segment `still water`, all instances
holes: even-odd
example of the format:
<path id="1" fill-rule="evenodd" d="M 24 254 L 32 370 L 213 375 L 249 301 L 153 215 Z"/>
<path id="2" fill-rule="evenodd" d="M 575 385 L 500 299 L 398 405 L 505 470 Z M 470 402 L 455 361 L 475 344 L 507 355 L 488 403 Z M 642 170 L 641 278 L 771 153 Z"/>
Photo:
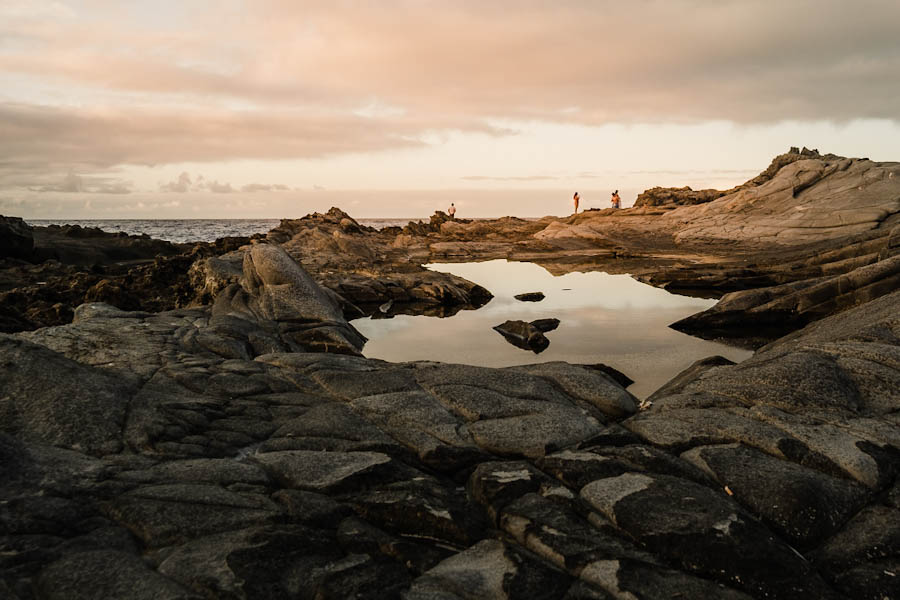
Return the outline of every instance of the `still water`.
<path id="1" fill-rule="evenodd" d="M 494 294 L 494 299 L 480 309 L 463 311 L 446 318 L 398 315 L 390 319 L 359 319 L 352 324 L 369 339 L 363 351 L 366 356 L 391 361 L 429 360 L 496 367 L 553 361 L 588 364 L 603 363 L 619 370 L 636 381 L 628 390 L 642 399 L 696 360 L 718 354 L 737 362 L 749 357 L 750 351 L 692 337 L 668 328 L 669 324 L 714 305 L 716 301 L 676 295 L 639 282 L 626 275 L 612 275 L 598 272 L 576 273 L 554 276 L 536 264 L 496 260 L 478 263 L 435 264 L 427 265 L 432 270 L 452 273 L 484 286 Z M 540 318 L 558 318 L 559 328 L 546 334 L 550 347 L 539 354 L 513 346 L 491 328 L 509 319 L 531 321 Z M 513 295 L 534 291 L 544 292 L 545 300 L 533 303 L 514 300 Z"/>

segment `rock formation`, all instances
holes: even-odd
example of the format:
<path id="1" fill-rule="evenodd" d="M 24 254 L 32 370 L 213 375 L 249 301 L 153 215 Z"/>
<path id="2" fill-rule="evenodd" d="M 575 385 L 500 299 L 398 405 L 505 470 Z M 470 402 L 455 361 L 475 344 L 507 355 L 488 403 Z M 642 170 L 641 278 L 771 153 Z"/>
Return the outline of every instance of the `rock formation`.
<path id="1" fill-rule="evenodd" d="M 273 317 L 322 322 L 335 316 L 327 295 L 311 286 L 276 247 L 263 244 L 250 250 L 241 289 L 221 293 L 244 322 L 224 331 L 221 305 L 152 313 L 121 311 L 105 305 L 82 305 L 71 325 L 0 338 L 6 375 L 0 384 L 0 487 L 4 497 L 2 587 L 11 599 L 51 598 L 352 597 L 470 598 L 497 595 L 513 598 L 705 597 L 784 598 L 890 597 L 894 593 L 899 509 L 896 480 L 900 454 L 896 419 L 900 373 L 894 355 L 900 346 L 899 291 L 813 324 L 738 365 L 708 364 L 652 398 L 650 408 L 637 414 L 636 399 L 600 370 L 556 362 L 501 369 L 430 363 L 392 364 L 356 356 L 290 351 L 233 353 L 236 330 L 290 344 Z"/>
<path id="2" fill-rule="evenodd" d="M 165 256 L 148 255 L 163 245 L 97 236 L 98 251 L 77 251 L 79 236 L 39 230 L 9 218 L 0 281 L 3 324 L 16 334 L 0 334 L 0 597 L 13 600 L 263 598 L 552 599 L 669 598 L 891 598 L 900 596 L 900 292 L 897 287 L 897 165 L 807 152 L 792 152 L 743 188 L 701 205 L 591 212 L 558 220 L 434 221 L 404 230 L 370 231 L 337 209 L 282 224 L 263 239 L 175 248 Z M 735 291 L 693 322 L 696 330 L 753 337 L 763 347 L 740 365 L 714 356 L 692 365 L 638 406 L 624 375 L 606 367 L 551 362 L 496 369 L 425 361 L 395 364 L 359 356 L 363 340 L 346 319 L 368 305 L 472 306 L 490 294 L 473 283 L 420 268 L 438 257 L 462 260 L 496 258 L 536 261 L 557 272 L 589 268 L 632 273 L 657 285 L 700 292 Z M 40 259 L 49 234 L 66 236 L 52 262 Z M 59 325 L 36 328 L 50 319 L 30 310 L 59 312 Z M 129 259 L 115 244 L 144 248 Z M 555 325 L 548 320 L 525 324 L 539 332 Z M 155 299 L 179 289 L 178 301 Z"/>
<path id="3" fill-rule="evenodd" d="M 502 335 L 510 343 L 520 348 L 530 350 L 537 354 L 543 351 L 549 346 L 550 342 L 544 334 L 544 330 L 531 323 L 519 320 L 507 320 L 507 321 L 492 328 Z"/>
<path id="4" fill-rule="evenodd" d="M 526 293 L 518 294 L 514 296 L 515 299 L 520 301 L 527 302 L 538 302 L 544 299 L 545 295 L 541 292 L 528 292 Z"/>

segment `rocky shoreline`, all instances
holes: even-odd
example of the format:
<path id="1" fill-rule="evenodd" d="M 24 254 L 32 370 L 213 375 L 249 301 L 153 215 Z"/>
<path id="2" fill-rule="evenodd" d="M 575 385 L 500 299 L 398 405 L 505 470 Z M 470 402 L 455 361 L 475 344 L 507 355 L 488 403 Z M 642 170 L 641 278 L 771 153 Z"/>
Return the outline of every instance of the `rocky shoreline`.
<path id="1" fill-rule="evenodd" d="M 900 165 L 797 151 L 780 156 L 760 176 L 730 191 L 697 195 L 653 191 L 654 204 L 531 221 L 512 218 L 468 222 L 441 215 L 400 229 L 370 230 L 338 209 L 283 223 L 265 236 L 188 246 L 74 228 L 30 228 L 18 219 L 2 218 L 0 385 L 0 597 L 16 600 L 119 598 L 389 598 L 426 599 L 513 598 L 607 599 L 660 598 L 900 598 Z M 535 262 L 556 273 L 587 269 L 631 274 L 654 285 L 709 295 L 730 292 L 713 308 L 677 325 L 699 335 L 736 337 L 759 349 L 740 365 L 715 357 L 697 362 L 640 404 L 625 388 L 637 374 L 563 363 L 544 363 L 500 369 L 422 361 L 396 364 L 363 357 L 364 339 L 348 320 L 376 310 L 439 314 L 478 307 L 491 292 L 466 280 L 421 268 L 428 261 L 469 261 L 495 258 Z"/>

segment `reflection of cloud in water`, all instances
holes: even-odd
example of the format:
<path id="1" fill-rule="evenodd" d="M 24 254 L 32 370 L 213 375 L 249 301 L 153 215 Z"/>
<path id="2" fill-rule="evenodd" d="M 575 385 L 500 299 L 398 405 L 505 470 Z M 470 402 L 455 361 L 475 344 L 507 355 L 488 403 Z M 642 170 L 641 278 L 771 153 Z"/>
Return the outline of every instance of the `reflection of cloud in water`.
<path id="1" fill-rule="evenodd" d="M 627 276 L 601 273 L 573 273 L 555 278 L 538 265 L 501 261 L 429 266 L 435 270 L 451 272 L 485 286 L 495 294 L 495 299 L 480 310 L 462 311 L 450 318 L 402 315 L 382 320 L 361 319 L 353 323 L 370 340 L 364 349 L 365 356 L 393 361 L 430 360 L 498 367 L 559 360 L 574 363 L 604 363 L 619 369 L 638 382 L 628 390 L 643 398 L 697 359 L 718 354 L 739 362 L 749 356 L 751 352 L 688 336 L 669 328 L 670 323 L 711 306 L 715 301 L 673 295 L 664 290 L 640 283 Z M 554 316 L 562 321 L 559 328 L 547 334 L 551 346 L 539 355 L 512 346 L 490 328 L 508 319 L 532 320 Z M 544 291 L 546 299 L 536 303 L 515 301 L 511 296 L 528 291 Z"/>

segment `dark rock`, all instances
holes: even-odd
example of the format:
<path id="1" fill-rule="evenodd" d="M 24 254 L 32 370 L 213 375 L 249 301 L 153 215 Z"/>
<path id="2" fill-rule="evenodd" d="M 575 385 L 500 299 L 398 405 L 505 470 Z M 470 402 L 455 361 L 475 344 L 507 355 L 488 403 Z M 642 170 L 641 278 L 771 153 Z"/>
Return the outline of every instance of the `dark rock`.
<path id="1" fill-rule="evenodd" d="M 517 347 L 539 353 L 546 349 L 549 345 L 549 341 L 538 328 L 528 322 L 517 320 L 509 320 L 501 324 L 492 328 L 503 336 L 506 340 Z"/>
<path id="2" fill-rule="evenodd" d="M 31 260 L 33 257 L 34 242 L 31 227 L 26 224 L 21 218 L 13 217 L 7 217 L 0 215 L 0 257 L 8 257 L 25 260 Z"/>
<path id="3" fill-rule="evenodd" d="M 341 522 L 337 529 L 337 538 L 341 548 L 349 555 L 387 556 L 401 563 L 412 575 L 420 575 L 459 550 L 453 546 L 444 544 L 436 545 L 429 544 L 424 540 L 420 541 L 414 536 L 399 536 L 384 531 L 357 517 L 348 517 Z"/>
<path id="4" fill-rule="evenodd" d="M 387 483 L 402 478 L 407 471 L 394 463 L 388 455 L 372 452 L 334 452 L 285 451 L 256 454 L 253 459 L 260 464 L 278 481 L 287 488 L 326 493 L 333 493 L 364 489 L 375 483 Z"/>
<path id="5" fill-rule="evenodd" d="M 815 558 L 828 572 L 839 573 L 867 563 L 875 563 L 897 557 L 900 552 L 900 512 L 895 508 L 876 505 L 863 509 L 845 524 L 843 528 L 824 544 L 815 554 Z"/>
<path id="6" fill-rule="evenodd" d="M 202 537 L 179 546 L 167 555 L 159 566 L 159 572 L 181 583 L 203 598 L 269 598 L 283 600 L 296 597 L 302 590 L 314 596 L 316 581 L 309 581 L 313 565 L 323 565 L 341 558 L 335 546 L 334 538 L 322 530 L 295 525 L 276 527 L 249 527 Z M 294 571 L 298 568 L 305 571 L 306 577 L 299 581 Z"/>
<path id="7" fill-rule="evenodd" d="M 280 515 L 279 507 L 265 496 L 233 492 L 216 485 L 179 483 L 143 486 L 125 493 L 104 507 L 109 517 L 125 526 L 149 547 L 159 547 L 182 544 L 190 540 L 213 534 L 270 522 Z"/>
<path id="8" fill-rule="evenodd" d="M 451 547 L 464 548 L 483 538 L 486 522 L 470 509 L 465 494 L 461 489 L 449 491 L 436 480 L 425 477 L 417 477 L 410 480 L 398 482 L 362 494 L 353 500 L 353 505 L 358 515 L 392 534 L 436 540 Z"/>
<path id="9" fill-rule="evenodd" d="M 563 362 L 549 362 L 510 368 L 512 370 L 520 370 L 544 378 L 559 387 L 570 397 L 581 400 L 598 409 L 607 417 L 620 418 L 634 414 L 637 410 L 637 399 L 624 389 L 620 383 L 608 375 L 605 370 L 574 365 Z"/>
<path id="10" fill-rule="evenodd" d="M 694 190 L 688 186 L 680 188 L 670 188 L 656 187 L 646 190 L 637 196 L 633 207 L 672 207 L 705 203 L 709 202 L 723 196 L 729 192 L 712 189 Z"/>
<path id="11" fill-rule="evenodd" d="M 483 463 L 477 466 L 468 480 L 467 489 L 471 497 L 482 506 L 491 520 L 496 522 L 502 510 L 518 498 L 527 494 L 551 490 L 559 487 L 553 480 L 527 462 L 516 461 L 514 462 L 503 462 Z"/>
<path id="12" fill-rule="evenodd" d="M 755 336 L 776 339 L 811 322 L 842 311 L 896 290 L 900 285 L 900 253 L 869 264 L 865 264 L 845 273 L 772 287 L 733 292 L 725 296 L 713 307 L 672 324 L 674 329 L 707 338 Z"/>
<path id="13" fill-rule="evenodd" d="M 694 449 L 681 456 L 687 460 L 706 470 L 742 504 L 798 549 L 804 551 L 815 547 L 834 532 L 869 499 L 867 490 L 859 484 L 820 473 L 739 445 L 725 446 L 708 446 Z"/>
<path id="14" fill-rule="evenodd" d="M 544 299 L 545 295 L 541 292 L 528 292 L 526 293 L 518 294 L 514 296 L 515 299 L 520 301 L 527 302 L 538 302 Z"/>
<path id="15" fill-rule="evenodd" d="M 680 393 L 684 390 L 686 386 L 716 367 L 736 364 L 732 361 L 720 356 L 713 356 L 698 360 L 682 371 L 658 389 L 647 398 L 650 403 L 667 396 L 672 396 Z"/>
<path id="16" fill-rule="evenodd" d="M 71 554 L 51 564 L 40 574 L 36 586 L 39 597 L 51 600 L 92 600 L 98 598 L 128 600 L 199 600 L 200 596 L 191 592 L 174 581 L 149 568 L 139 556 L 115 551 L 97 550 L 98 551 Z"/>
<path id="17" fill-rule="evenodd" d="M 667 476 L 629 473 L 593 482 L 581 490 L 581 497 L 585 502 L 650 551 L 660 554 L 683 569 L 746 590 L 753 595 L 767 595 L 772 598 L 837 597 L 811 567 L 786 544 L 780 542 L 765 528 L 735 505 L 724 492 L 718 493 L 698 484 Z M 664 502 L 668 508 L 664 511 L 656 510 Z"/>
<path id="18" fill-rule="evenodd" d="M 445 560 L 415 580 L 406 596 L 410 600 L 465 598 L 508 598 L 512 600 L 531 598 L 555 598 L 561 596 L 571 584 L 571 578 L 560 571 L 547 567 L 530 555 L 496 540 L 484 540 L 468 549 Z"/>
<path id="19" fill-rule="evenodd" d="M 39 345 L 0 334 L 0 364 L 3 368 L 3 376 L 0 380 L 0 427 L 27 440 L 75 449 L 91 454 L 104 454 L 118 451 L 122 446 L 122 432 L 129 403 L 136 390 L 132 382 L 107 371 L 81 364 Z"/>
<path id="20" fill-rule="evenodd" d="M 543 319 L 539 319 L 534 321 L 531 321 L 531 325 L 538 329 L 540 331 L 544 333 L 557 329 L 560 323 L 559 319 L 551 318 L 547 318 Z"/>
<path id="21" fill-rule="evenodd" d="M 631 597 L 659 600 L 668 600 L 672 598 L 720 598 L 724 600 L 749 600 L 751 596 L 702 578 L 689 575 L 651 563 L 624 558 L 612 560 L 600 560 L 589 564 L 581 572 L 580 577 L 618 597 Z"/>

